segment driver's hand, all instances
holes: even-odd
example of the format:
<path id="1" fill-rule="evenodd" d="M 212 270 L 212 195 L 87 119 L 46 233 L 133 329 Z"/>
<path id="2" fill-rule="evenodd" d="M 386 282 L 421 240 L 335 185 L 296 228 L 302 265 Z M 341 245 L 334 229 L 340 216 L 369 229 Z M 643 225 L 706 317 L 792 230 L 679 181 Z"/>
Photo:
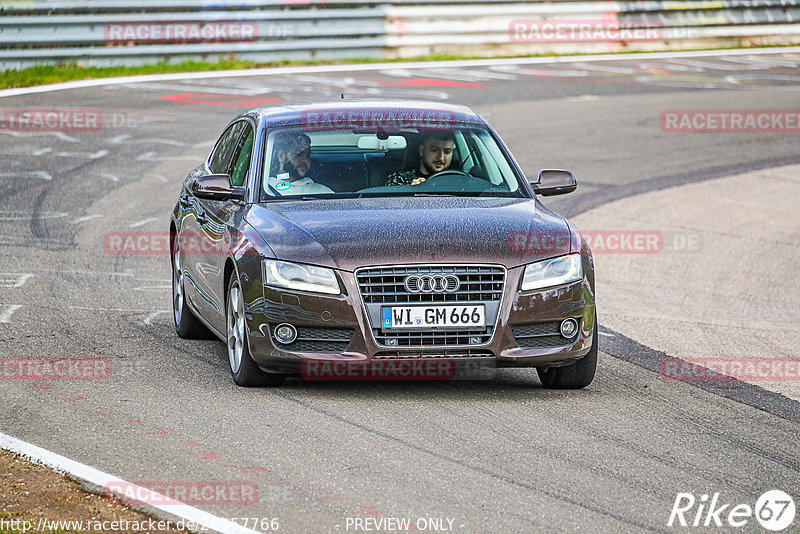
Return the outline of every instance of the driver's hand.
<path id="1" fill-rule="evenodd" d="M 410 185 L 417 185 L 425 181 L 427 179 L 423 177 L 420 177 L 413 180 Z"/>

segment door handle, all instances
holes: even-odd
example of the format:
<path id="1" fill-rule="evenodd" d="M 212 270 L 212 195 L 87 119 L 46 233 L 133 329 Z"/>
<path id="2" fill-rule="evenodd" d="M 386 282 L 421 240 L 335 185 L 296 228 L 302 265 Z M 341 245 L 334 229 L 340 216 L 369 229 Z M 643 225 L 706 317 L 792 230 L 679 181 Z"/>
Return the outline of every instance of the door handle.
<path id="1" fill-rule="evenodd" d="M 202 225 L 207 223 L 208 219 L 206 215 L 203 211 L 199 211 L 196 215 L 196 219 L 198 223 Z"/>
<path id="2" fill-rule="evenodd" d="M 183 196 L 179 197 L 179 202 L 182 207 L 188 207 L 192 204 L 188 197 L 184 197 Z"/>

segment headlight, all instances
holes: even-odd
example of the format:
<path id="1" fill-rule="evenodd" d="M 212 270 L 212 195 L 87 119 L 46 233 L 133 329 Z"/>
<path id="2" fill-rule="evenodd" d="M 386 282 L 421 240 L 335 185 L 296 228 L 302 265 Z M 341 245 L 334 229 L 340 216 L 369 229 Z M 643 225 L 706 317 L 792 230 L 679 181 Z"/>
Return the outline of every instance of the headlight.
<path id="1" fill-rule="evenodd" d="M 521 286 L 521 290 L 525 291 L 554 286 L 581 280 L 583 277 L 581 254 L 571 254 L 527 265 L 524 272 Z"/>
<path id="2" fill-rule="evenodd" d="M 337 294 L 341 293 L 335 274 L 331 269 L 276 260 L 264 259 L 263 264 L 263 279 L 265 285 L 310 292 L 330 294 Z"/>

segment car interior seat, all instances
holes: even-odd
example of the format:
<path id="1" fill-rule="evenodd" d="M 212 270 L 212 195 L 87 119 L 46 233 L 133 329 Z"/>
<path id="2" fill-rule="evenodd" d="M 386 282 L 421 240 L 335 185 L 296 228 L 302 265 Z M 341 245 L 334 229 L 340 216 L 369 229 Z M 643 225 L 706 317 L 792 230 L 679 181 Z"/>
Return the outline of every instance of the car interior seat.
<path id="1" fill-rule="evenodd" d="M 386 178 L 393 173 L 404 169 L 404 164 L 406 149 L 396 149 L 394 150 L 388 150 L 382 157 L 371 158 L 367 160 L 368 174 L 368 187 L 377 187 L 386 185 Z"/>
<path id="2" fill-rule="evenodd" d="M 312 165 L 310 173 L 315 182 L 327 186 L 333 191 L 339 193 L 353 192 L 367 187 L 367 164 L 361 154 L 311 154 Z"/>

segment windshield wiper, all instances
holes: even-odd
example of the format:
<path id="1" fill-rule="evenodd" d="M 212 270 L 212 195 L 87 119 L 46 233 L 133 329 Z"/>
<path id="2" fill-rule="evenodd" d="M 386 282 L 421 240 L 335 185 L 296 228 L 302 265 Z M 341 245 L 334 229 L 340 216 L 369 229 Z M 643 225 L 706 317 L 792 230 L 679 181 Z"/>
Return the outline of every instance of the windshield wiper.
<path id="1" fill-rule="evenodd" d="M 470 196 L 468 195 L 462 195 L 450 193 L 414 193 L 413 196 L 416 197 L 449 197 Z"/>
<path id="2" fill-rule="evenodd" d="M 300 201 L 321 200 L 325 199 L 326 197 L 309 196 L 303 195 L 305 196 L 272 197 L 264 201 L 269 202 L 296 201 Z"/>

